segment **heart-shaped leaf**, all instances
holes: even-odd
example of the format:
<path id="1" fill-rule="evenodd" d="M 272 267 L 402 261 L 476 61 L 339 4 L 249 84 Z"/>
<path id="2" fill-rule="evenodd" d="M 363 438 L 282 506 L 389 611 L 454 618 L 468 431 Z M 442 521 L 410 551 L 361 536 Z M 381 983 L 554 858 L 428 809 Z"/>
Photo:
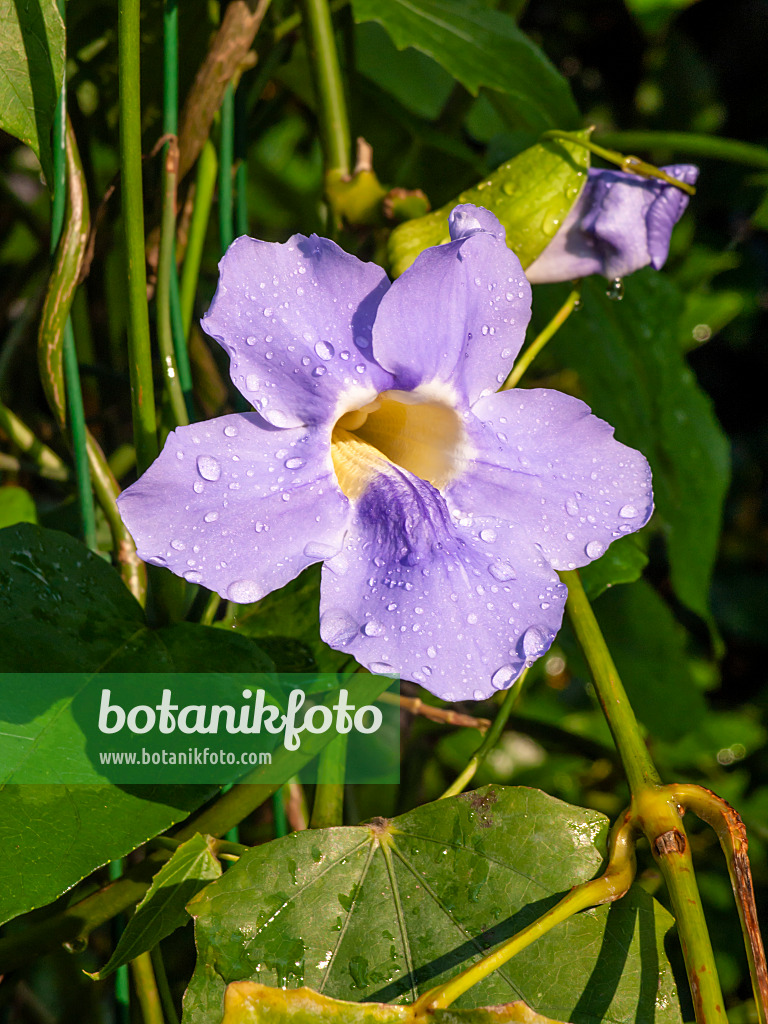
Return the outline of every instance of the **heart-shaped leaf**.
<path id="1" fill-rule="evenodd" d="M 593 876 L 601 865 L 608 820 L 594 812 L 569 806 L 534 789 L 493 787 L 423 806 L 388 822 L 378 818 L 370 825 L 298 833 L 251 850 L 188 906 L 195 919 L 199 962 L 185 1000 L 185 1024 L 209 1024 L 222 1018 L 225 987 L 233 981 L 250 980 L 275 987 L 309 987 L 334 999 L 401 1004 L 450 978 L 545 912 L 572 886 Z M 665 1024 L 680 1020 L 674 984 L 662 945 L 671 918 L 639 887 L 614 906 L 585 911 L 548 933 L 460 998 L 458 1007 L 491 1006 L 522 1000 L 538 1014 L 578 1023 L 643 1019 Z"/>

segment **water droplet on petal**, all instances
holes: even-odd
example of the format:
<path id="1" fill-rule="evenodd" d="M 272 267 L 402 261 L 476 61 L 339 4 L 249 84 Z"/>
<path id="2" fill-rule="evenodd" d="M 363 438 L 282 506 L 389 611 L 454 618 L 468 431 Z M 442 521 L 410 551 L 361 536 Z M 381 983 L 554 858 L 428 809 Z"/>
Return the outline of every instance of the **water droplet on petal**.
<path id="1" fill-rule="evenodd" d="M 250 603 L 258 600 L 261 595 L 261 588 L 253 581 L 244 579 L 235 581 L 227 587 L 227 595 L 228 599 L 236 603 Z"/>
<path id="2" fill-rule="evenodd" d="M 541 655 L 547 648 L 549 644 L 550 638 L 549 634 L 542 628 L 534 625 L 528 628 L 523 636 L 522 644 L 525 657 L 532 660 Z"/>
<path id="3" fill-rule="evenodd" d="M 169 543 L 174 550 L 181 551 L 185 550 L 186 546 L 184 542 L 178 539 L 174 539 Z"/>
<path id="4" fill-rule="evenodd" d="M 630 519 L 638 516 L 638 512 L 635 506 L 628 504 L 623 506 L 619 511 L 619 516 L 622 518 Z"/>
<path id="5" fill-rule="evenodd" d="M 518 671 L 511 663 L 500 667 L 491 677 L 491 684 L 495 689 L 500 690 L 509 686 L 514 680 L 518 673 Z"/>
<path id="6" fill-rule="evenodd" d="M 371 619 L 364 624 L 363 629 L 363 633 L 367 636 L 381 636 L 385 631 L 384 627 L 375 620 Z"/>
<path id="7" fill-rule="evenodd" d="M 274 409 L 268 408 L 261 411 L 262 415 L 270 424 L 279 428 L 286 428 L 292 425 L 291 416 L 279 409 Z"/>
<path id="8" fill-rule="evenodd" d="M 334 557 L 337 553 L 337 548 L 320 542 L 311 541 L 305 545 L 303 552 L 306 557 L 321 560 L 328 559 Z"/>
<path id="9" fill-rule="evenodd" d="M 183 573 L 183 578 L 188 582 L 194 584 L 200 583 L 202 579 L 202 573 L 196 570 L 189 570 Z"/>
<path id="10" fill-rule="evenodd" d="M 245 380 L 245 386 L 247 391 L 252 392 L 259 390 L 259 378 L 257 374 L 247 374 Z"/>
<path id="11" fill-rule="evenodd" d="M 487 527 L 486 529 L 481 530 L 479 535 L 481 540 L 487 543 L 491 543 L 495 541 L 497 536 L 496 531 Z"/>
<path id="12" fill-rule="evenodd" d="M 565 503 L 565 508 L 567 513 L 571 516 L 577 516 L 580 510 L 577 502 L 574 497 L 569 497 Z"/>
<path id="13" fill-rule="evenodd" d="M 207 512 L 204 516 L 204 521 L 207 523 L 215 522 L 219 517 L 219 512 L 215 510 Z"/>
<path id="14" fill-rule="evenodd" d="M 321 637 L 329 645 L 337 648 L 346 646 L 358 635 L 358 624 L 348 613 L 340 609 L 334 609 L 321 614 L 320 625 Z"/>
<path id="15" fill-rule="evenodd" d="M 258 521 L 254 523 L 254 528 L 255 532 L 259 533 L 263 532 L 265 528 L 265 524 Z"/>
<path id="16" fill-rule="evenodd" d="M 393 667 L 389 664 L 385 662 L 372 662 L 369 667 L 372 673 L 381 673 L 385 674 L 394 673 Z"/>
<path id="17" fill-rule="evenodd" d="M 312 376 L 316 378 L 322 377 L 326 372 L 326 366 L 319 365 L 312 370 Z"/>
<path id="18" fill-rule="evenodd" d="M 475 689 L 473 692 L 473 699 L 477 701 L 483 700 L 484 696 L 483 691 L 479 689 Z"/>
<path id="19" fill-rule="evenodd" d="M 231 425 L 229 425 L 224 428 L 224 432 L 225 436 L 230 437 L 237 436 L 237 428 Z"/>
<path id="20" fill-rule="evenodd" d="M 516 578 L 516 574 L 515 570 L 509 563 L 501 561 L 494 561 L 489 567 L 489 572 L 494 578 L 500 582 L 505 582 Z"/>
<path id="21" fill-rule="evenodd" d="M 289 459 L 285 461 L 285 467 L 292 470 L 298 469 L 305 465 L 305 461 L 303 459 L 296 457 Z"/>
<path id="22" fill-rule="evenodd" d="M 593 540 L 586 545 L 585 552 L 588 558 L 593 559 L 599 558 L 605 550 L 605 545 L 599 541 Z"/>
<path id="23" fill-rule="evenodd" d="M 201 455 L 197 457 L 197 468 L 200 475 L 203 479 L 214 482 L 218 480 L 221 474 L 221 465 L 215 457 L 207 455 Z"/>
<path id="24" fill-rule="evenodd" d="M 333 356 L 335 351 L 333 346 L 328 341 L 321 340 L 315 344 L 314 349 L 317 355 L 324 360 L 330 360 Z"/>

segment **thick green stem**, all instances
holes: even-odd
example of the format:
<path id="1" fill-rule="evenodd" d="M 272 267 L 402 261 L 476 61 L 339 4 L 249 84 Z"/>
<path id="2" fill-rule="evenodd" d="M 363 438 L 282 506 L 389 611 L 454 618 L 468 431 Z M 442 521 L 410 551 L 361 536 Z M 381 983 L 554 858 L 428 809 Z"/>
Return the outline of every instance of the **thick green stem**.
<path id="1" fill-rule="evenodd" d="M 563 305 L 547 325 L 520 356 L 503 384 L 499 390 L 504 391 L 515 387 L 531 364 L 574 310 L 578 308 L 580 301 L 580 287 L 576 286 L 571 292 Z"/>
<path id="2" fill-rule="evenodd" d="M 330 11 L 327 0 L 300 0 L 305 34 L 318 104 L 318 114 L 325 161 L 326 180 L 336 180 L 349 177 L 350 171 L 351 142 L 346 103 Z"/>
<path id="3" fill-rule="evenodd" d="M 526 668 L 518 679 L 505 695 L 504 700 L 496 715 L 491 726 L 486 733 L 481 743 L 463 771 L 449 788 L 442 795 L 441 799 L 462 793 L 498 742 L 511 713 L 519 702 L 527 670 Z"/>
<path id="4" fill-rule="evenodd" d="M 163 170 L 163 191 L 161 229 L 158 259 L 156 303 L 158 345 L 162 361 L 164 380 L 175 423 L 185 425 L 189 423 L 185 398 L 176 357 L 171 311 L 171 294 L 173 267 L 175 256 L 176 199 L 178 150 L 175 137 L 166 146 Z"/>
<path id="5" fill-rule="evenodd" d="M 132 974 L 137 997 L 141 1010 L 144 1024 L 164 1024 L 164 1018 L 161 1000 L 150 955 L 146 952 L 136 957 L 130 964 Z"/>
<path id="6" fill-rule="evenodd" d="M 69 479 L 70 473 L 68 468 L 55 452 L 38 439 L 31 429 L 24 424 L 13 412 L 0 402 L 0 427 L 8 437 L 11 442 L 19 448 L 36 467 L 41 476 L 49 479 L 64 481 Z"/>
<path id="7" fill-rule="evenodd" d="M 319 755 L 318 776 L 321 781 L 316 785 L 310 828 L 327 828 L 343 824 L 344 783 L 346 767 L 347 735 L 340 733 L 325 746 Z"/>
<path id="8" fill-rule="evenodd" d="M 128 294 L 128 344 L 134 438 L 139 472 L 143 473 L 158 455 L 157 428 L 152 367 L 146 281 L 141 145 L 140 64 L 140 0 L 120 0 L 118 7 L 118 49 L 121 181 L 122 185 L 122 211 L 125 236 Z"/>
<path id="9" fill-rule="evenodd" d="M 76 485 L 83 540 L 91 550 L 97 551 L 95 507 L 88 457 L 87 442 L 87 434 L 77 354 L 71 319 L 68 318 L 65 326 L 64 337 L 64 371 L 70 426 L 71 440 L 74 458 Z"/>
<path id="10" fill-rule="evenodd" d="M 195 191 L 195 200 L 189 230 L 180 285 L 180 300 L 182 321 L 185 337 L 189 336 L 194 306 L 194 300 L 216 182 L 218 160 L 215 148 L 209 139 L 203 146 L 198 163 Z"/>
<path id="11" fill-rule="evenodd" d="M 234 86 L 230 81 L 225 92 L 221 110 L 219 161 L 218 203 L 220 248 L 223 255 L 234 239 L 233 199 L 234 126 L 235 104 Z"/>
<path id="12" fill-rule="evenodd" d="M 567 613 L 590 669 L 597 694 L 621 758 L 631 790 L 633 812 L 650 844 L 669 891 L 675 914 L 698 1024 L 725 1024 L 724 1005 L 712 949 L 695 880 L 688 842 L 676 802 L 661 785 L 658 774 L 649 754 L 627 696 L 577 572 L 565 571 L 559 574 L 568 587 Z"/>

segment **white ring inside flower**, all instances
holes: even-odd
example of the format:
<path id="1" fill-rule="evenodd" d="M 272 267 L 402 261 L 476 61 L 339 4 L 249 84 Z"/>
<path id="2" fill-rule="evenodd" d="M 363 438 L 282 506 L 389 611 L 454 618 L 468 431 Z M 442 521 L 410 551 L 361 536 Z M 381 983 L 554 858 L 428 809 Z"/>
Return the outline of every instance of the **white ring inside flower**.
<path id="1" fill-rule="evenodd" d="M 382 461 L 402 467 L 441 490 L 457 475 L 464 448 L 464 432 L 459 414 L 449 404 L 420 396 L 415 392 L 392 390 L 381 393 L 371 402 L 358 409 L 345 412 L 337 421 L 332 430 L 331 451 L 334 468 L 341 489 L 349 499 L 357 499 L 364 493 L 374 475 L 385 470 Z"/>

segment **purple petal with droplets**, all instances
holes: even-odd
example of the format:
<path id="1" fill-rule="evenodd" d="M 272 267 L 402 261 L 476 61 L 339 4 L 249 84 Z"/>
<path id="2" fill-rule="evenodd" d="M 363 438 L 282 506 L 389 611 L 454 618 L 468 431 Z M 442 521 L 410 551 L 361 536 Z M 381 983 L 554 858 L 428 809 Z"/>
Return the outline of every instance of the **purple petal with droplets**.
<path id="1" fill-rule="evenodd" d="M 591 169 L 582 191 L 556 235 L 540 256 L 528 267 L 526 274 L 532 283 L 565 281 L 598 273 L 610 279 L 625 276 L 651 263 L 657 270 L 666 262 L 672 230 L 687 206 L 690 197 L 682 190 L 660 180 L 617 171 Z M 661 169 L 677 179 L 692 184 L 698 176 L 698 169 L 691 165 L 672 165 Z"/>
<path id="2" fill-rule="evenodd" d="M 482 394 L 493 393 L 504 379 L 523 342 L 530 313 L 530 287 L 516 256 L 494 235 L 483 229 L 444 245 L 427 249 L 392 285 L 379 305 L 373 329 L 373 349 L 376 360 L 395 375 L 398 387 L 408 390 L 432 381 L 446 382 L 470 403 Z M 495 216 L 482 211 L 497 224 Z"/>
<path id="3" fill-rule="evenodd" d="M 230 372 L 234 384 L 260 414 L 275 426 L 284 427 L 326 423 L 333 416 L 340 392 L 358 386 L 373 394 L 392 386 L 391 376 L 376 364 L 371 350 L 371 331 L 378 304 L 389 283 L 384 271 L 374 264 L 361 262 L 328 239 L 295 235 L 284 244 L 263 242 L 244 236 L 234 241 L 221 261 L 219 285 L 209 310 L 201 322 L 203 329 L 223 346 L 231 358 Z"/>
<path id="4" fill-rule="evenodd" d="M 449 230 L 451 240 L 455 241 L 467 237 L 480 231 L 488 232 L 494 237 L 503 242 L 506 238 L 506 232 L 496 216 L 490 210 L 471 204 L 456 205 L 449 216 Z"/>
<path id="5" fill-rule="evenodd" d="M 592 414 L 585 403 L 556 391 L 515 389 L 478 400 L 472 408 L 474 418 L 466 421 L 467 431 L 477 454 L 464 473 L 445 489 L 450 507 L 499 517 L 515 524 L 558 570 L 584 565 L 603 554 L 612 540 L 643 527 L 653 510 L 650 467 L 643 455 L 615 440 L 612 426 Z"/>
<path id="6" fill-rule="evenodd" d="M 547 651 L 562 621 L 566 589 L 521 530 L 491 517 L 451 516 L 441 495 L 430 484 L 394 467 L 376 477 L 358 503 L 342 553 L 324 564 L 321 595 L 321 636 L 329 645 L 348 652 L 372 672 L 392 672 L 419 682 L 444 700 L 481 699 L 512 684 L 525 666 Z"/>
<path id="7" fill-rule="evenodd" d="M 199 583 L 238 603 L 251 603 L 288 582 L 307 566 L 340 551 L 349 516 L 349 503 L 338 487 L 331 464 L 327 432 L 304 428 L 277 430 L 252 413 L 227 417 L 179 428 L 170 434 L 161 454 L 145 474 L 118 498 L 120 514 L 136 542 L 139 556 L 150 563 L 165 566 L 190 582 Z"/>

